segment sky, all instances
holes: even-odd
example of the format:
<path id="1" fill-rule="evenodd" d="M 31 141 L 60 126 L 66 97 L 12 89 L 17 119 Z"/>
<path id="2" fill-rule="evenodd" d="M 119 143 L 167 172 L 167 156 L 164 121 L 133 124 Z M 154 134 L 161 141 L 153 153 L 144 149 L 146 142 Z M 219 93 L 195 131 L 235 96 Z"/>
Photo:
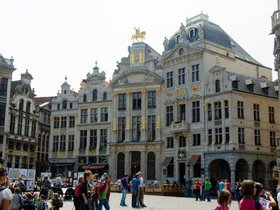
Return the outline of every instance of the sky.
<path id="1" fill-rule="evenodd" d="M 202 12 L 209 15 L 209 20 L 217 24 L 224 30 L 252 56 L 262 64 L 273 69 L 273 79 L 277 79 L 274 69 L 274 58 L 273 53 L 274 35 L 270 35 L 271 31 L 271 16 L 277 8 L 277 0 L 236 0 L 232 1 L 224 0 L 176 0 L 168 1 L 144 0 L 140 1 L 130 0 L 36 0 L 0 0 L 0 53 L 6 58 L 14 57 L 14 65 L 16 69 L 13 74 L 13 80 L 19 80 L 21 74 L 27 70 L 33 77 L 31 87 L 35 89 L 35 93 L 38 97 L 55 96 L 60 89 L 66 77 L 68 82 L 75 91 L 79 90 L 81 81 L 86 78 L 87 73 L 91 73 L 96 61 L 100 71 L 105 71 L 107 82 L 111 79 L 116 66 L 116 62 L 128 56 L 128 48 L 132 43 L 131 37 L 134 33 L 134 27 L 138 27 L 142 30 L 146 31 L 145 42 L 158 52 L 162 54 L 164 37 L 170 38 L 186 20 Z"/>

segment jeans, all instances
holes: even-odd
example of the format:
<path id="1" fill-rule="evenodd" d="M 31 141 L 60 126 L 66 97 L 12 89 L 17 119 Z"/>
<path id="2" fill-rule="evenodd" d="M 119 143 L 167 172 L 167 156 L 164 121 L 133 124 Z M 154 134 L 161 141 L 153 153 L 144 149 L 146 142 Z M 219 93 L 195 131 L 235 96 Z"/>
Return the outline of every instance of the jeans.
<path id="1" fill-rule="evenodd" d="M 104 206 L 106 210 L 110 210 L 109 201 L 106 199 L 101 199 L 99 202 L 97 210 L 102 210 L 102 206 Z"/>
<path id="2" fill-rule="evenodd" d="M 138 195 L 138 190 L 132 190 L 132 207 L 135 208 L 136 208 L 137 197 Z"/>
<path id="3" fill-rule="evenodd" d="M 200 189 L 195 189 L 196 201 L 199 199 L 201 200 L 200 193 Z"/>
<path id="4" fill-rule="evenodd" d="M 127 191 L 128 190 L 124 189 L 122 191 L 122 196 L 120 204 L 121 206 L 125 206 L 126 205 L 125 201 L 126 199 Z"/>
<path id="5" fill-rule="evenodd" d="M 210 194 L 210 190 L 206 190 L 204 191 L 205 199 L 207 199 L 208 203 L 209 202 L 211 201 Z"/>

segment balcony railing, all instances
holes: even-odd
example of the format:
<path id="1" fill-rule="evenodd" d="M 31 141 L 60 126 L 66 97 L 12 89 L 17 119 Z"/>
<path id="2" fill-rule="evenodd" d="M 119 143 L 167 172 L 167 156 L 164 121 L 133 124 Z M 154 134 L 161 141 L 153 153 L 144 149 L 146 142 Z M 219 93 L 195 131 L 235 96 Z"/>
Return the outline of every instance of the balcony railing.
<path id="1" fill-rule="evenodd" d="M 189 128 L 188 124 L 186 123 L 188 122 L 183 121 L 181 122 L 172 122 L 171 127 L 171 131 L 174 133 L 179 133 L 188 132 Z"/>

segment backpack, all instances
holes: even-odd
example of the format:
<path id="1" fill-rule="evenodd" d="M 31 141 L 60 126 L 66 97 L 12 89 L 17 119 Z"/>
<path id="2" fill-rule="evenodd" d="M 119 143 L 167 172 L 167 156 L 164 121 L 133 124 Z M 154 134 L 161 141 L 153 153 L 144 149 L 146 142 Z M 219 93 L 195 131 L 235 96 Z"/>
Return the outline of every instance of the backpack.
<path id="1" fill-rule="evenodd" d="M 43 201 L 40 206 L 41 207 L 37 209 L 39 210 L 49 210 L 48 206 L 46 202 L 47 201 Z"/>
<path id="2" fill-rule="evenodd" d="M 60 198 L 55 199 L 51 200 L 53 201 L 53 204 L 55 208 L 59 208 L 63 207 L 63 200 Z"/>
<path id="3" fill-rule="evenodd" d="M 75 192 L 74 193 L 75 197 L 76 197 L 80 198 L 82 195 L 81 187 L 82 187 L 83 182 L 80 182 L 75 188 Z"/>

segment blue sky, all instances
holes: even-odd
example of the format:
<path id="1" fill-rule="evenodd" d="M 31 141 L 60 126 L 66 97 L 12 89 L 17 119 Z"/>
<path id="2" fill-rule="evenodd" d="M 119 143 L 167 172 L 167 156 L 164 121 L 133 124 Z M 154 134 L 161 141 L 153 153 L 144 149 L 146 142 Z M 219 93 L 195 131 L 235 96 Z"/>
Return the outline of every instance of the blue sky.
<path id="1" fill-rule="evenodd" d="M 252 56 L 264 65 L 273 68 L 274 59 L 273 54 L 274 35 L 270 35 L 271 29 L 271 16 L 277 8 L 277 0 L 237 0 L 233 1 L 219 0 L 184 0 L 160 1 L 144 0 L 140 1 L 128 0 L 122 0 L 118 1 L 112 0 L 97 1 L 91 0 L 23 0 L 0 0 L 1 10 L 0 15 L 0 53 L 9 59 L 12 55 L 15 60 L 14 64 L 17 69 L 14 73 L 14 80 L 18 80 L 27 68 L 34 78 L 31 84 L 38 96 L 55 96 L 67 75 L 68 82 L 74 90 L 78 91 L 82 79 L 86 78 L 86 74 L 92 71 L 96 60 L 101 71 L 105 71 L 107 80 L 111 79 L 117 61 L 128 55 L 127 49 L 132 43 L 131 36 L 134 32 L 134 26 L 146 31 L 145 42 L 160 53 L 163 51 L 163 41 L 165 36 L 170 38 L 179 28 L 181 23 L 185 23 L 186 17 L 190 18 L 202 12 L 209 15 L 209 20 L 219 25 Z M 272 78 L 276 79 L 275 71 Z"/>

